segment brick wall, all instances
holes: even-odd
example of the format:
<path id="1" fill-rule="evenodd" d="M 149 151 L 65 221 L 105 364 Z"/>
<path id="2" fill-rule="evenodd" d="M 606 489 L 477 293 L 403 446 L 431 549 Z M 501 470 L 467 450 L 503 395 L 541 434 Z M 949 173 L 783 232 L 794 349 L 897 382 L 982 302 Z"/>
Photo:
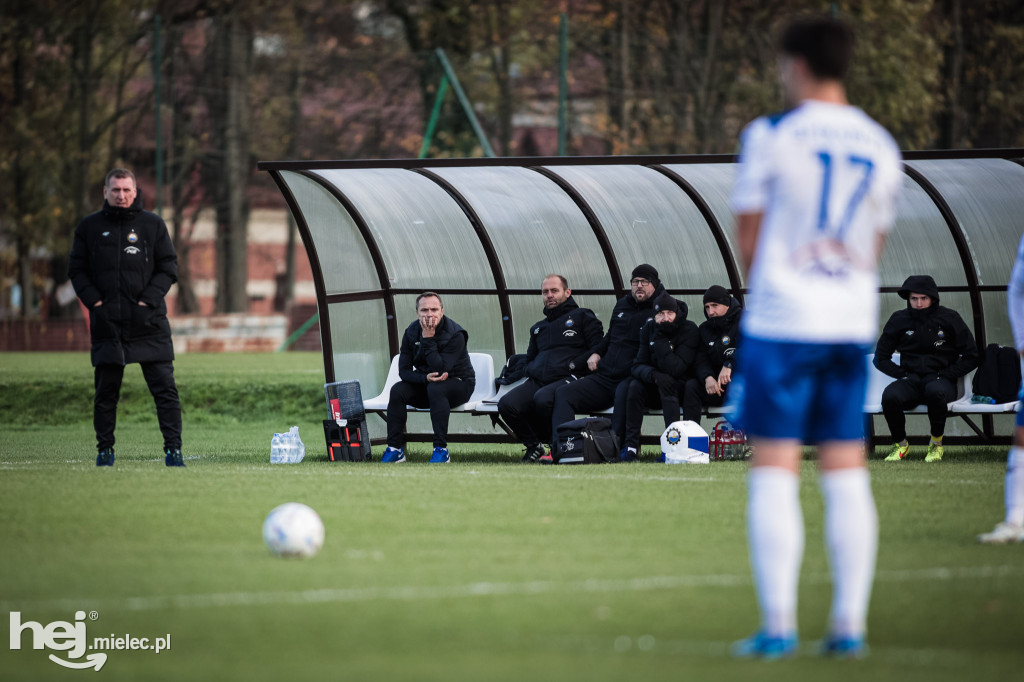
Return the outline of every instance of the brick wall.
<path id="1" fill-rule="evenodd" d="M 10 320 L 0 321 L 0 351 L 89 351 L 91 346 L 88 330 L 84 318 L 63 320 Z"/>

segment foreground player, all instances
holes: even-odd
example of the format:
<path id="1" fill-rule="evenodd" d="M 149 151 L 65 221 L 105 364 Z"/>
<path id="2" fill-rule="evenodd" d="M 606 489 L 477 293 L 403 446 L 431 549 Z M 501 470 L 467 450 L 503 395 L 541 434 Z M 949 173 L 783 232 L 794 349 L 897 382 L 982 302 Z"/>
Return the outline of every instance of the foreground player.
<path id="1" fill-rule="evenodd" d="M 733 645 L 734 655 L 769 658 L 793 655 L 798 647 L 795 603 L 805 536 L 799 495 L 802 443 L 817 444 L 825 509 L 825 534 L 834 585 L 829 630 L 823 643 L 824 654 L 846 657 L 863 655 L 866 614 L 874 573 L 878 528 L 862 439 L 862 411 L 866 382 L 866 353 L 876 334 L 878 314 L 877 262 L 894 219 L 894 203 L 902 179 L 900 153 L 890 134 L 847 101 L 843 81 L 851 58 L 853 35 L 846 25 L 830 18 L 796 21 L 785 30 L 780 41 L 780 74 L 789 112 L 757 119 L 746 128 L 731 205 L 737 219 L 738 241 L 750 288 L 741 328 L 743 337 L 732 399 L 739 411 L 737 418 L 753 441 L 753 459 L 748 478 L 747 537 L 762 621 L 758 633 Z"/>
<path id="2" fill-rule="evenodd" d="M 1005 497 L 1006 515 L 1004 521 L 998 524 L 991 532 L 980 535 L 977 539 L 980 543 L 1001 544 L 1015 542 L 1024 542 L 1024 397 L 1018 408 L 1013 445 L 1009 453 L 1005 481 Z M 1016 348 L 1024 358 L 1024 236 L 1018 246 L 1017 258 L 1012 271 L 1008 288 L 1008 309 Z"/>

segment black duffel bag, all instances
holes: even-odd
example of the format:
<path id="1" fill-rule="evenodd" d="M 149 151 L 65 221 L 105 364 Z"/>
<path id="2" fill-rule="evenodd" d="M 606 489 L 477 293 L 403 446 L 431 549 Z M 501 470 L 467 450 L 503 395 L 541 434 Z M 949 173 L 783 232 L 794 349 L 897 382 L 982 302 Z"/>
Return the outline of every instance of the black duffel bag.
<path id="1" fill-rule="evenodd" d="M 584 418 L 563 423 L 557 427 L 556 442 L 556 450 L 553 454 L 554 462 L 560 464 L 584 464 L 617 462 L 619 458 L 619 447 L 618 440 L 611 428 L 611 421 L 605 418 Z"/>

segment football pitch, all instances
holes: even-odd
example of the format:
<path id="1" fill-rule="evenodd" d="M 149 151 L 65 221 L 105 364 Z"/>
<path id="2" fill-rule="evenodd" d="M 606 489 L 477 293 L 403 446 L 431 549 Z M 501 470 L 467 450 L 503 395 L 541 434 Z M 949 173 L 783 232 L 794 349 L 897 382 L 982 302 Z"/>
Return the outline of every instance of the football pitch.
<path id="1" fill-rule="evenodd" d="M 97 470 L 89 412 L 55 422 L 30 404 L 65 391 L 92 395 L 86 356 L 0 355 L 0 615 L 21 625 L 20 648 L 1 647 L 0 678 L 7 680 L 67 679 L 82 676 L 121 680 L 818 680 L 1012 680 L 1024 671 L 1024 546 L 988 547 L 973 541 L 1001 518 L 1005 450 L 951 448 L 941 464 L 870 462 L 882 533 L 869 624 L 870 657 L 861 661 L 829 661 L 813 656 L 813 641 L 822 634 L 831 594 L 813 462 L 806 462 L 801 496 L 808 531 L 800 594 L 801 656 L 775 663 L 732 660 L 727 645 L 756 628 L 756 611 L 745 542 L 745 464 L 671 465 L 650 463 L 558 468 L 521 465 L 515 447 L 452 444 L 452 465 L 429 465 L 426 444 L 404 465 L 328 463 L 314 425 L 323 407 L 318 355 L 288 354 L 261 356 L 182 356 L 175 367 L 184 395 L 207 395 L 201 409 L 185 407 L 185 470 L 164 468 L 154 415 L 131 410 L 119 425 L 116 466 Z M 291 423 L 293 404 L 282 405 L 283 418 L 251 406 L 243 419 L 218 402 L 235 397 L 232 386 L 293 385 L 310 393 L 311 414 L 302 425 L 308 460 L 298 465 L 269 465 L 269 435 Z M 261 523 L 271 508 L 286 501 L 304 502 L 319 511 L 328 532 L 322 552 L 310 560 L 276 559 L 262 545 Z M 107 655 L 100 672 L 65 669 L 48 656 L 81 663 L 99 651 Z M 54 635 L 64 649 L 34 648 L 32 622 Z M 166 650 L 116 649 L 115 641 L 153 644 L 159 637 Z M 135 370 L 126 375 L 126 391 L 146 391 Z M 80 411 L 81 394 L 59 408 L 70 414 Z M 68 649 L 84 630 L 85 653 Z M 224 386 L 225 399 L 205 384 Z"/>

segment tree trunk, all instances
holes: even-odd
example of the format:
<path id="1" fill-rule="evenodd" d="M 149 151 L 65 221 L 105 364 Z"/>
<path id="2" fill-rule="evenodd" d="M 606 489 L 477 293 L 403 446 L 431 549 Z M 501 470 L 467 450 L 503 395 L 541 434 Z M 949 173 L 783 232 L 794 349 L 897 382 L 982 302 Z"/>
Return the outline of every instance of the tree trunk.
<path id="1" fill-rule="evenodd" d="M 963 121 L 961 84 L 965 49 L 963 30 L 962 0 L 949 0 L 947 4 L 948 8 L 948 18 L 950 23 L 952 43 L 946 46 L 946 79 L 947 87 L 945 112 L 941 115 L 940 128 L 940 147 L 948 149 L 963 147 Z"/>
<path id="2" fill-rule="evenodd" d="M 499 153 L 502 156 L 510 156 L 511 150 L 513 106 L 511 88 L 511 80 L 509 70 L 511 61 L 509 8 L 505 0 L 493 0 L 491 7 L 490 18 L 491 29 L 488 33 L 491 53 L 491 64 L 498 90 L 497 113 Z"/>
<path id="3" fill-rule="evenodd" d="M 302 68 L 300 62 L 296 61 L 290 72 L 291 81 L 290 96 L 290 136 L 286 150 L 286 158 L 297 158 L 299 149 L 299 132 L 302 122 L 302 97 L 304 93 Z M 287 236 L 285 257 L 284 286 L 284 311 L 294 300 L 296 276 L 296 243 L 297 227 L 293 216 L 289 210 L 287 217 Z"/>
<path id="4" fill-rule="evenodd" d="M 176 311 L 181 314 L 193 314 L 201 311 L 194 287 L 190 261 L 191 231 L 185 229 L 186 212 L 191 196 L 190 188 L 196 159 L 189 149 L 189 140 L 192 129 L 187 95 L 177 94 L 171 100 L 171 118 L 168 161 L 171 211 L 171 233 L 173 245 L 178 258 L 178 271 Z M 167 31 L 167 45 L 166 70 L 169 94 L 175 92 L 176 65 L 188 63 L 181 45 L 184 29 L 171 23 Z"/>
<path id="5" fill-rule="evenodd" d="M 215 106 L 211 107 L 217 146 L 207 183 L 216 188 L 216 265 L 217 287 L 215 302 L 217 312 L 244 312 L 248 310 L 247 283 L 247 232 L 248 204 L 245 193 L 251 166 L 249 158 L 249 122 L 248 91 L 252 57 L 252 30 L 239 19 L 237 8 L 231 8 L 227 14 L 215 18 L 215 61 L 211 66 L 219 70 L 221 85 L 214 96 Z"/>

